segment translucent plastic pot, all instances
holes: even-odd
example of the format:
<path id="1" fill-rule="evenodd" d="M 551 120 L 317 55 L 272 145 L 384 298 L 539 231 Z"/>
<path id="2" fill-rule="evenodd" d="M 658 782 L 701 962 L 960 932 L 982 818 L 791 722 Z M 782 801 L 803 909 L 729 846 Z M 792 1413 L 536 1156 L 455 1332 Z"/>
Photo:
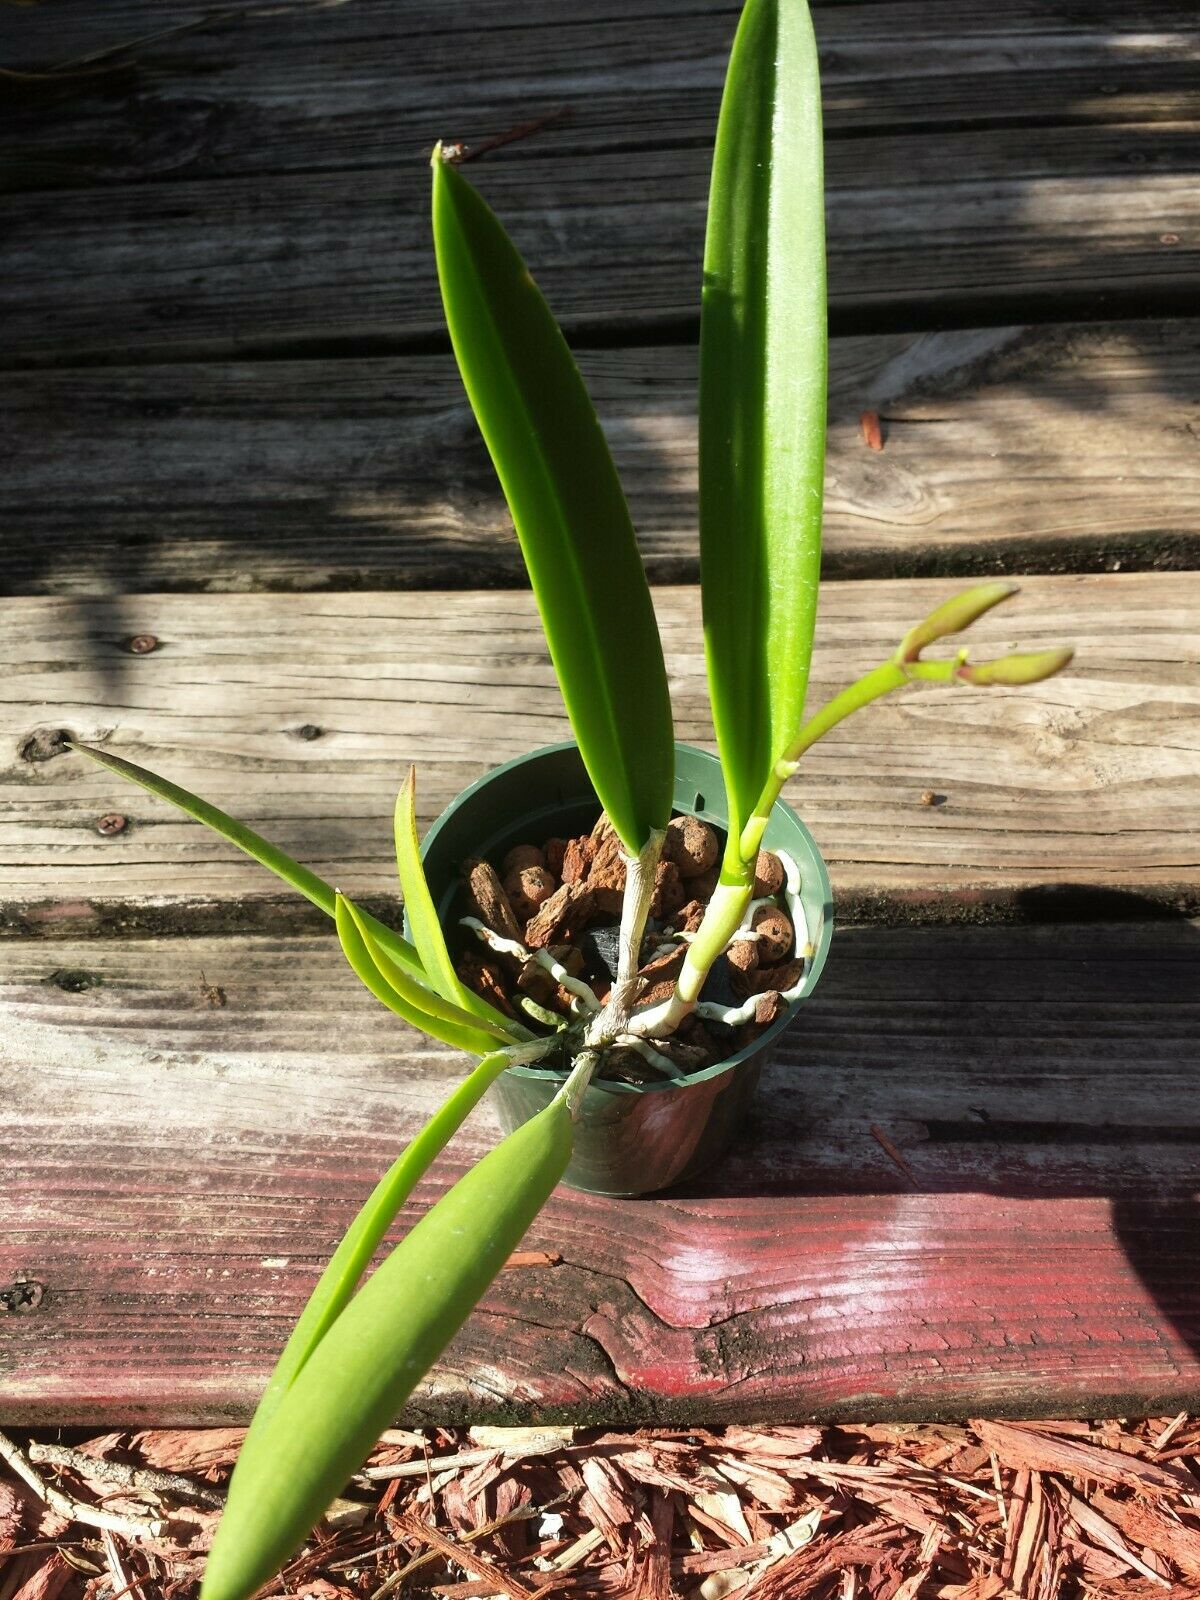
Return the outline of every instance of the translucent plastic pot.
<path id="1" fill-rule="evenodd" d="M 592 1193 L 626 1196 L 646 1194 L 696 1175 L 721 1157 L 742 1125 L 762 1070 L 778 1041 L 816 985 L 827 957 L 832 931 L 832 903 L 826 866 L 812 837 L 792 808 L 777 802 L 765 834 L 764 847 L 785 850 L 800 865 L 801 899 L 815 953 L 804 995 L 748 1047 L 680 1082 L 667 1080 L 638 1084 L 596 1081 L 587 1090 L 566 1183 Z M 568 742 L 540 749 L 492 770 L 457 797 L 428 832 L 422 852 L 430 888 L 454 948 L 456 902 L 462 861 L 479 855 L 496 863 L 511 846 L 589 832 L 601 810 L 576 746 Z M 719 761 L 709 753 L 681 744 L 676 746 L 675 810 L 707 821 L 724 832 L 728 823 Z M 506 1132 L 523 1123 L 548 1103 L 562 1080 L 558 1073 L 534 1066 L 507 1070 L 491 1091 Z"/>

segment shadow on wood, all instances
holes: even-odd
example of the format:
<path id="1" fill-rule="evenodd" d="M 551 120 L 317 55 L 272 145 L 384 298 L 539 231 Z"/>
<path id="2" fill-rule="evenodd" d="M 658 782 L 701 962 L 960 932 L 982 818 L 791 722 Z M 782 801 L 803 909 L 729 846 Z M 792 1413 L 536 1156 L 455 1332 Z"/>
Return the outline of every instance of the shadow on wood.
<path id="1" fill-rule="evenodd" d="M 440 136 L 479 141 L 569 104 L 564 116 L 470 169 L 506 219 L 595 380 L 655 581 L 693 580 L 696 572 L 692 371 L 710 146 L 734 11 L 729 5 L 629 7 L 623 21 L 525 12 L 519 26 L 483 0 L 457 7 L 453 26 L 410 3 L 211 13 L 137 3 L 97 11 L 72 0 L 9 20 L 17 62 L 34 70 L 103 49 L 112 71 L 71 79 L 6 112 L 0 171 L 25 192 L 9 198 L 8 270 L 0 276 L 9 368 L 4 421 L 14 441 L 0 587 L 12 593 L 521 585 L 524 580 L 507 521 L 446 349 L 428 234 L 426 152 Z M 827 575 L 844 576 L 1180 566 L 1197 557 L 1196 324 L 1143 321 L 1194 309 L 1198 129 L 1183 89 L 1197 26 L 1175 5 L 1093 8 L 1083 20 L 925 0 L 919 5 L 819 8 L 827 106 L 831 307 L 835 339 Z M 868 451 L 857 430 L 864 408 L 882 413 L 884 452 Z M 1074 319 L 1122 315 L 1138 320 L 1089 334 Z"/>

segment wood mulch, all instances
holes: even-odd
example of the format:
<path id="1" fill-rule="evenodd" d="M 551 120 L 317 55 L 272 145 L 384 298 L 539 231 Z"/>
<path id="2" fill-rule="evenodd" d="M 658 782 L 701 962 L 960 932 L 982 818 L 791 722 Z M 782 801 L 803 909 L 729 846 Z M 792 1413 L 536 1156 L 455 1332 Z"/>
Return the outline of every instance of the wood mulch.
<path id="1" fill-rule="evenodd" d="M 385 1600 L 385 1596 L 629 1596 L 633 1600 L 721 1600 L 731 1595 L 763 1600 L 1128 1600 L 1200 1596 L 1200 1420 L 1183 1415 L 1132 1421 L 813 1426 L 602 1432 L 563 1427 L 390 1430 L 318 1534 L 265 1593 L 322 1600 Z M 110 1433 L 65 1445 L 40 1438 L 0 1439 L 0 1600 L 173 1600 L 194 1594 L 242 1429 Z"/>

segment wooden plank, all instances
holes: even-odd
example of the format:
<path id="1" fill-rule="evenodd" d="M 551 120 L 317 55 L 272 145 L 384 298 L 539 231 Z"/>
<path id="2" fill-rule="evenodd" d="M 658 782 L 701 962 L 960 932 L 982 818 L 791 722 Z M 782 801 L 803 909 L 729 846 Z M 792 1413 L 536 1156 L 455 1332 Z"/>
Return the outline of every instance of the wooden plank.
<path id="1" fill-rule="evenodd" d="M 109 51 L 89 67 L 98 76 L 10 83 L 0 163 L 0 182 L 9 189 L 394 165 L 397 156 L 445 132 L 484 140 L 569 105 L 571 115 L 539 131 L 535 152 L 572 155 L 652 144 L 710 145 L 736 8 L 729 0 L 574 8 L 526 6 L 519 12 L 471 0 L 449 17 L 408 0 L 356 0 L 353 5 L 207 11 L 194 5 L 59 3 L 50 10 L 26 14 L 10 23 L 9 64 L 30 71 Z M 818 7 L 826 128 L 834 140 L 885 130 L 1174 121 L 1195 117 L 1193 82 L 1200 37 L 1192 8 L 1167 0 L 1130 9 L 1105 0 L 1086 11 L 1019 0 L 1002 8 L 943 0 Z"/>
<path id="2" fill-rule="evenodd" d="M 399 774 L 410 760 L 421 766 L 420 804 L 426 821 L 487 767 L 569 732 L 530 595 L 469 591 L 382 595 L 165 596 L 7 600 L 0 643 L 5 703 L 14 708 L 0 787 L 5 814 L 0 852 L 0 901 L 7 926 L 53 933 L 131 928 L 242 931 L 301 925 L 307 909 L 292 896 L 281 902 L 274 880 L 194 824 L 61 747 L 61 729 L 151 765 L 230 810 L 352 893 L 386 895 L 394 881 L 389 819 Z M 828 855 L 843 915 L 961 918 L 1040 915 L 1107 896 L 1124 914 L 1155 905 L 1196 906 L 1200 864 L 1195 797 L 1200 764 L 1200 689 L 1194 669 L 1200 574 L 1030 579 L 1019 603 L 978 626 L 975 655 L 1075 640 L 1080 656 L 1070 675 L 1023 693 L 950 688 L 910 692 L 870 708 L 815 749 L 789 791 Z M 813 705 L 891 652 L 904 629 L 957 587 L 942 580 L 826 584 L 815 656 Z M 680 739 L 709 742 L 698 591 L 681 587 L 656 592 Z M 102 837 L 96 821 L 116 809 L 130 819 L 124 833 Z M 154 635 L 159 648 L 136 656 L 127 643 L 134 635 Z"/>
<path id="3" fill-rule="evenodd" d="M 186 590 L 412 588 L 525 584 L 524 571 L 508 518 L 448 352 L 369 360 L 87 369 L 11 375 L 0 394 L 0 433 L 10 439 L 0 585 L 10 593 L 84 594 Z M 825 573 L 829 577 L 1200 566 L 1200 322 L 1182 321 L 998 329 L 834 339 L 832 346 Z M 697 579 L 695 349 L 660 347 L 582 352 L 582 361 L 626 485 L 652 580 L 668 582 Z M 858 420 L 867 407 L 882 413 L 885 449 L 868 450 Z"/>
<path id="4" fill-rule="evenodd" d="M 303 173 L 142 184 L 10 196 L 0 254 L 0 311 L 6 331 L 3 361 L 7 367 L 278 355 L 385 353 L 444 339 L 428 234 L 428 172 L 424 154 L 413 154 L 391 169 Z M 944 326 L 1056 317 L 1191 312 L 1200 244 L 1195 170 L 1200 156 L 1200 123 L 1114 128 L 1041 128 L 867 136 L 829 144 L 827 166 L 831 306 L 835 329 Z M 653 141 L 641 149 L 480 163 L 474 174 L 521 247 L 560 319 L 578 341 L 691 336 L 695 328 L 709 159 L 707 147 L 669 149 Z"/>
<path id="5" fill-rule="evenodd" d="M 902 1417 L 1171 1412 L 1200 1402 L 1200 1211 L 1194 1190 L 1200 1143 L 1194 1092 L 1200 925 L 1181 922 L 1023 929 L 840 930 L 822 987 L 765 1076 L 755 1122 L 719 1172 L 664 1200 L 608 1201 L 560 1192 L 532 1229 L 527 1245 L 562 1257 L 559 1267 L 507 1271 L 413 1404 L 411 1418 L 568 1416 L 586 1422 Z M 0 1423 L 209 1423 L 244 1417 L 325 1256 L 378 1173 L 462 1069 L 461 1058 L 417 1040 L 358 988 L 331 938 L 64 942 L 8 941 L 1 947 L 4 1185 L 0 1195 L 0 1291 L 25 1278 L 28 1314 L 0 1316 Z M 420 1198 L 431 1197 L 493 1137 L 485 1107 Z M 885 1155 L 873 1128 L 899 1148 L 916 1184 Z"/>

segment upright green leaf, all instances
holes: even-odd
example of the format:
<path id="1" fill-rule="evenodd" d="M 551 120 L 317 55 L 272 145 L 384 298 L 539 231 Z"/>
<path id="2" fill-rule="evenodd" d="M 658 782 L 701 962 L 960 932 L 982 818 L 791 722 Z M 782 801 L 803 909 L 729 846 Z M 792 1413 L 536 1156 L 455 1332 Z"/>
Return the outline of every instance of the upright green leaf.
<path id="1" fill-rule="evenodd" d="M 238 1463 L 204 1576 L 200 1600 L 246 1600 L 277 1571 L 362 1462 L 383 1429 L 391 1425 L 413 1389 L 457 1331 L 519 1241 L 563 1174 L 572 1148 L 572 1118 L 564 1100 L 558 1098 L 484 1157 L 422 1218 L 338 1316 L 307 1359 L 263 1427 L 255 1450 Z"/>
<path id="2" fill-rule="evenodd" d="M 335 915 L 337 890 L 283 851 L 215 806 L 179 786 L 115 754 L 77 743 L 73 748 L 114 773 L 142 787 L 159 798 L 164 799 L 230 842 L 306 897 L 332 919 Z M 373 936 L 395 963 L 415 980 L 425 979 L 417 951 L 401 936 L 367 913 L 361 913 Z"/>
<path id="3" fill-rule="evenodd" d="M 463 176 L 434 152 L 433 225 L 438 270 L 449 331 L 466 389 L 512 513 L 571 724 L 595 790 L 629 854 L 636 854 L 671 813 L 674 751 L 671 712 L 660 639 L 629 513 L 602 431 L 575 363 L 551 312 L 502 226 Z"/>
<path id="4" fill-rule="evenodd" d="M 394 812 L 394 831 L 397 865 L 409 927 L 423 967 L 429 979 L 444 997 L 462 1004 L 466 991 L 455 971 L 426 879 L 420 856 L 415 807 L 415 769 L 411 767 L 398 794 Z"/>
<path id="5" fill-rule="evenodd" d="M 510 1035 L 528 1036 L 528 1031 L 509 1020 L 459 979 L 454 967 L 426 878 L 420 854 L 415 807 L 415 768 L 411 768 L 398 794 L 394 815 L 394 831 L 398 871 L 409 925 L 425 974 L 442 996 L 491 1026 L 498 1026 Z"/>
<path id="6" fill-rule="evenodd" d="M 422 984 L 416 982 L 388 957 L 371 935 L 364 914 L 341 894 L 337 896 L 335 917 L 338 936 L 348 961 L 363 983 L 380 1002 L 410 1024 L 445 1043 L 482 1057 L 494 1050 L 498 1043 L 512 1043 L 512 1036 L 477 1019 Z"/>
<path id="7" fill-rule="evenodd" d="M 821 123 L 817 52 L 806 0 L 747 0 L 735 38 L 720 114 L 711 185 L 702 300 L 700 374 L 700 519 L 704 624 L 710 691 L 734 838 L 744 826 L 776 760 L 802 724 L 819 580 L 826 399 L 826 307 Z"/>

